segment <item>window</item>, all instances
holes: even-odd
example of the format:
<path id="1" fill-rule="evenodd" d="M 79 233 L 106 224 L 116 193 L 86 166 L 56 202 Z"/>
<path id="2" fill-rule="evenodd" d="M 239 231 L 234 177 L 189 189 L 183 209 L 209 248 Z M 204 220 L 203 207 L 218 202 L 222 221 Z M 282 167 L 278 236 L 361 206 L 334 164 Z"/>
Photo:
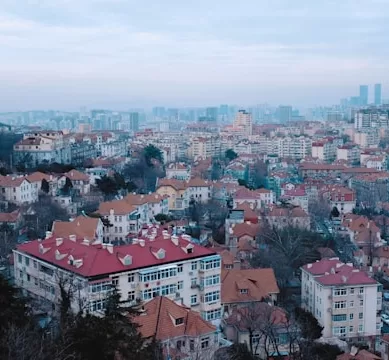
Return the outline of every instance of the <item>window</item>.
<path id="1" fill-rule="evenodd" d="M 28 266 L 29 266 L 30 262 L 30 259 L 27 257 L 25 257 L 25 265 Z"/>
<path id="2" fill-rule="evenodd" d="M 30 282 L 31 280 L 31 278 L 29 274 L 27 274 L 27 281 Z"/>
<path id="3" fill-rule="evenodd" d="M 349 333 L 353 333 L 354 330 L 352 325 L 351 327 L 350 325 L 349 329 Z"/>
<path id="4" fill-rule="evenodd" d="M 18 254 L 18 262 L 21 263 L 22 263 L 22 258 L 23 258 L 21 254 Z"/>
<path id="5" fill-rule="evenodd" d="M 364 300 L 362 299 L 360 299 L 359 305 L 362 306 L 364 305 Z"/>
<path id="6" fill-rule="evenodd" d="M 127 296 L 128 301 L 134 301 L 135 299 L 135 291 L 132 291 L 128 292 L 128 298 Z"/>
<path id="7" fill-rule="evenodd" d="M 335 289 L 333 295 L 336 296 L 343 296 L 347 295 L 347 289 Z"/>
<path id="8" fill-rule="evenodd" d="M 154 288 L 147 289 L 142 292 L 142 296 L 143 300 L 148 300 L 153 298 L 154 297 L 159 296 L 160 292 L 160 288 L 158 287 Z"/>
<path id="9" fill-rule="evenodd" d="M 197 270 L 197 262 L 192 262 L 191 265 L 191 269 L 192 271 Z"/>
<path id="10" fill-rule="evenodd" d="M 260 339 L 260 335 L 258 334 L 253 334 L 252 337 L 252 343 L 255 344 L 259 343 Z"/>
<path id="11" fill-rule="evenodd" d="M 191 305 L 193 305 L 197 304 L 197 295 L 191 295 Z"/>
<path id="12" fill-rule="evenodd" d="M 352 308 L 354 307 L 354 301 L 353 300 L 349 302 L 349 307 Z"/>
<path id="13" fill-rule="evenodd" d="M 197 282 L 197 278 L 191 278 L 191 285 L 192 287 L 196 286 Z"/>
<path id="14" fill-rule="evenodd" d="M 359 294 L 363 294 L 364 293 L 364 289 L 365 288 L 361 287 L 359 289 Z"/>
<path id="15" fill-rule="evenodd" d="M 200 343 L 201 345 L 201 349 L 205 349 L 209 347 L 209 337 L 205 337 L 207 338 L 202 338 Z"/>
<path id="16" fill-rule="evenodd" d="M 218 301 L 220 298 L 220 291 L 214 291 L 205 294 L 205 302 L 208 303 Z"/>
<path id="17" fill-rule="evenodd" d="M 33 264 L 34 268 L 37 268 L 37 261 L 35 260 L 34 259 Z"/>
<path id="18" fill-rule="evenodd" d="M 338 315 L 333 315 L 332 320 L 335 321 L 346 321 L 347 319 L 347 314 L 340 314 Z"/>
<path id="19" fill-rule="evenodd" d="M 178 325 L 180 325 L 184 323 L 184 318 L 179 318 L 175 319 L 175 323 L 176 327 Z"/>
<path id="20" fill-rule="evenodd" d="M 359 314 L 359 319 L 363 319 L 363 314 L 361 311 Z"/>
<path id="21" fill-rule="evenodd" d="M 247 294 L 248 293 L 248 289 L 240 289 L 240 294 Z"/>
<path id="22" fill-rule="evenodd" d="M 135 277 L 134 274 L 128 274 L 128 281 L 129 283 L 133 283 L 135 281 Z"/>
<path id="23" fill-rule="evenodd" d="M 221 309 L 215 309 L 206 312 L 202 314 L 202 316 L 206 321 L 210 321 L 220 319 L 221 317 Z"/>
<path id="24" fill-rule="evenodd" d="M 177 285 L 177 289 L 180 290 L 184 289 L 183 288 L 183 281 L 178 281 Z"/>
<path id="25" fill-rule="evenodd" d="M 89 292 L 93 293 L 97 293 L 109 291 L 112 287 L 112 284 L 108 282 L 100 282 L 102 283 L 98 283 L 89 285 Z"/>
<path id="26" fill-rule="evenodd" d="M 190 342 L 190 351 L 194 351 L 195 347 L 195 343 L 193 339 L 191 339 Z"/>
<path id="27" fill-rule="evenodd" d="M 358 332 L 363 332 L 363 324 L 359 324 L 358 328 Z"/>
<path id="28" fill-rule="evenodd" d="M 334 303 L 334 308 L 337 309 L 341 309 L 346 308 L 346 301 L 339 301 Z"/>
<path id="29" fill-rule="evenodd" d="M 220 275 L 211 275 L 213 276 L 209 276 L 205 277 L 204 281 L 202 285 L 205 286 L 209 286 L 216 285 L 220 283 Z"/>
<path id="30" fill-rule="evenodd" d="M 180 263 L 177 267 L 177 271 L 178 273 L 182 273 L 183 271 L 183 265 L 181 264 Z"/>
<path id="31" fill-rule="evenodd" d="M 217 258 L 213 258 L 208 260 L 203 260 L 200 262 L 200 266 L 201 270 L 208 270 L 216 268 L 220 268 L 220 263 L 221 263 L 219 255 Z"/>
<path id="32" fill-rule="evenodd" d="M 169 284 L 171 285 L 167 285 L 161 286 L 161 295 L 165 296 L 176 292 L 177 287 L 176 284 Z"/>
<path id="33" fill-rule="evenodd" d="M 354 288 L 350 288 L 350 294 L 354 294 L 355 290 Z"/>
<path id="34" fill-rule="evenodd" d="M 118 286 L 119 280 L 119 276 L 114 276 L 116 277 L 112 277 L 112 285 L 114 286 Z"/>
<path id="35" fill-rule="evenodd" d="M 355 314 L 351 313 L 349 315 L 349 319 L 352 320 L 353 320 L 354 316 L 353 315 Z"/>
<path id="36" fill-rule="evenodd" d="M 338 327 L 333 327 L 333 335 L 336 336 L 344 336 L 346 333 L 346 328 L 345 326 L 342 326 Z"/>
<path id="37" fill-rule="evenodd" d="M 92 301 L 90 305 L 90 311 L 92 312 L 97 311 L 101 311 L 105 309 L 106 300 L 95 300 L 97 301 Z"/>
<path id="38" fill-rule="evenodd" d="M 181 348 L 181 347 L 185 348 L 185 341 L 183 340 L 178 340 L 176 343 L 176 347 L 179 351 Z"/>

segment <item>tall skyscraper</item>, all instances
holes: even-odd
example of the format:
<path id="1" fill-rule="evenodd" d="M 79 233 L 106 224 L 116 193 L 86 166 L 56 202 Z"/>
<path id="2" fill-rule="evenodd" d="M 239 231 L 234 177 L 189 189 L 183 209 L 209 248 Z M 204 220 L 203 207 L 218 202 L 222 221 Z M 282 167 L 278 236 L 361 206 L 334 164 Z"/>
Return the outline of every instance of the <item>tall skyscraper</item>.
<path id="1" fill-rule="evenodd" d="M 279 120 L 282 124 L 287 123 L 291 121 L 292 117 L 292 106 L 279 106 L 278 110 Z"/>
<path id="2" fill-rule="evenodd" d="M 131 112 L 129 118 L 129 130 L 134 131 L 139 131 L 139 113 L 137 112 Z"/>
<path id="3" fill-rule="evenodd" d="M 368 85 L 360 85 L 359 98 L 361 107 L 362 106 L 366 106 L 368 103 Z"/>
<path id="4" fill-rule="evenodd" d="M 243 129 L 245 134 L 249 136 L 252 135 L 252 115 L 244 110 L 239 110 L 235 117 L 234 122 L 234 127 Z"/>
<path id="5" fill-rule="evenodd" d="M 381 105 L 382 88 L 381 84 L 375 84 L 374 89 L 374 104 L 377 105 Z"/>
<path id="6" fill-rule="evenodd" d="M 216 107 L 207 107 L 206 110 L 206 116 L 209 122 L 210 121 L 217 121 L 218 119 L 218 110 L 220 110 Z"/>

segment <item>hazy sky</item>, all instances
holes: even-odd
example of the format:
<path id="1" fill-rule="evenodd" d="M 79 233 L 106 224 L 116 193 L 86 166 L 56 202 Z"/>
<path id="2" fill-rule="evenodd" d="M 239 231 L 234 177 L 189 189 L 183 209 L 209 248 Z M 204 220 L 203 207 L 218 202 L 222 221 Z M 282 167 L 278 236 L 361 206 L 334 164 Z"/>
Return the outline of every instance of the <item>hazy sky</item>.
<path id="1" fill-rule="evenodd" d="M 240 0 L 199 0 L 193 1 L 163 0 L 0 0 L 0 110 L 55 108 L 75 110 L 83 105 L 124 109 L 134 106 L 170 105 L 175 106 L 210 105 L 224 103 L 253 104 L 262 102 L 293 104 L 300 106 L 337 102 L 340 97 L 357 94 L 359 83 L 383 82 L 383 93 L 389 85 L 389 13 L 388 0 Z"/>

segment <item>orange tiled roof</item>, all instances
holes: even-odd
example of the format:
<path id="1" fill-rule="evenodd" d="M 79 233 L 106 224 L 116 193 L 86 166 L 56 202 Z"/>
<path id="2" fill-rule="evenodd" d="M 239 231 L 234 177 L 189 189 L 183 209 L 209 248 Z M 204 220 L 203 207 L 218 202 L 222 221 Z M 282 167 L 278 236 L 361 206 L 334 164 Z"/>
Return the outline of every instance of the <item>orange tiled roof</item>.
<path id="1" fill-rule="evenodd" d="M 71 180 L 80 181 L 89 181 L 89 175 L 83 173 L 77 170 L 73 169 L 63 175 L 67 177 Z"/>
<path id="2" fill-rule="evenodd" d="M 144 313 L 134 318 L 134 321 L 140 326 L 139 330 L 143 337 L 155 337 L 157 340 L 162 341 L 172 338 L 184 336 L 190 336 L 194 337 L 211 333 L 216 332 L 216 327 L 201 318 L 200 314 L 176 303 L 168 298 L 159 295 L 144 305 Z M 182 324 L 176 325 L 176 319 L 182 319 Z"/>
<path id="3" fill-rule="evenodd" d="M 241 236 L 247 235 L 253 237 L 257 235 L 259 228 L 258 224 L 254 224 L 245 222 L 247 223 L 236 224 L 232 224 L 231 228 L 232 230 L 232 234 L 238 238 L 243 237 Z"/>
<path id="4" fill-rule="evenodd" d="M 110 210 L 113 210 L 115 215 L 125 215 L 130 213 L 136 210 L 138 208 L 137 207 L 133 205 L 128 203 L 126 200 L 122 199 L 123 200 L 115 200 L 101 203 L 97 212 L 102 215 L 106 216 L 110 214 Z"/>
<path id="5" fill-rule="evenodd" d="M 52 232 L 54 237 L 63 237 L 61 238 L 69 237 L 69 235 L 75 235 L 79 238 L 85 238 L 92 241 L 95 240 L 97 228 L 101 219 L 97 218 L 86 217 L 81 215 L 77 217 L 72 221 L 67 222 L 65 221 L 53 221 Z"/>
<path id="6" fill-rule="evenodd" d="M 279 290 L 273 269 L 269 268 L 264 269 L 242 269 L 222 270 L 222 280 L 221 293 L 222 303 L 233 303 L 253 301 L 260 301 L 270 295 L 268 294 L 278 294 Z M 241 290 L 247 290 L 247 293 L 241 293 Z"/>

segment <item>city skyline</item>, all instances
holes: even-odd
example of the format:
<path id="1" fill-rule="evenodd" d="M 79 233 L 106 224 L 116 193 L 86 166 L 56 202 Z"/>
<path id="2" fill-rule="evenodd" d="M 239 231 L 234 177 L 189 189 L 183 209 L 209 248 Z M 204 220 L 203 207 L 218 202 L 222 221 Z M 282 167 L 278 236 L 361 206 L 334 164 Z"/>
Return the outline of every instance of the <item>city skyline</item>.
<path id="1" fill-rule="evenodd" d="M 177 107 L 213 106 L 212 104 L 235 103 L 246 105 L 258 103 L 285 104 L 302 107 L 337 103 L 340 98 L 357 95 L 359 84 L 368 84 L 370 89 L 378 82 L 386 89 L 389 85 L 388 66 L 384 60 L 387 51 L 384 46 L 388 15 L 384 10 L 385 2 L 381 0 L 337 4 L 297 1 L 292 9 L 285 0 L 266 4 L 249 1 L 240 9 L 231 1 L 207 3 L 199 0 L 195 6 L 172 1 L 166 4 L 153 1 L 145 8 L 133 2 L 119 0 L 111 1 L 88 0 L 81 3 L 71 0 L 39 1 L 39 8 L 31 1 L 14 2 L 6 0 L 0 5 L 0 41 L 3 50 L 0 62 L 0 111 L 6 111 L 48 108 L 76 110 L 81 106 L 126 109 L 133 106 L 148 107 L 168 104 Z M 373 93 L 371 89 L 369 95 L 371 103 Z"/>

